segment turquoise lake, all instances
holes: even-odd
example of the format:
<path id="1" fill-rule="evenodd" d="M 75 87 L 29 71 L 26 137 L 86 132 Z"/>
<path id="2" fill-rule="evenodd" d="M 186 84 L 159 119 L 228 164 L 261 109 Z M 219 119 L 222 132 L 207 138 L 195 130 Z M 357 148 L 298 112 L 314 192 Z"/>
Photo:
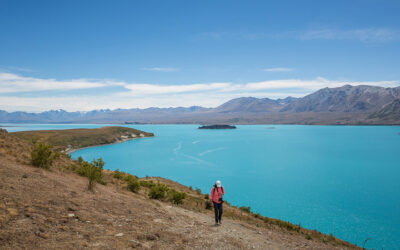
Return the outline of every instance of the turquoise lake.
<path id="1" fill-rule="evenodd" d="M 117 169 L 143 177 L 147 175 L 165 177 L 189 186 L 198 187 L 205 192 L 209 192 L 213 184 L 217 179 L 221 180 L 226 190 L 226 200 L 235 205 L 250 206 L 252 210 L 266 216 L 280 219 L 323 232 L 362 246 L 365 239 L 372 238 L 366 243 L 366 248 L 400 249 L 400 126 L 311 126 L 289 125 L 244 125 L 235 130 L 198 130 L 196 125 L 133 125 L 127 126 L 155 133 L 156 137 L 132 140 L 124 143 L 88 148 L 77 151 L 72 154 L 73 159 L 81 156 L 86 160 L 102 157 L 106 163 L 105 168 L 113 170 Z M 105 125 L 37 125 L 25 124 L 18 127 L 5 127 L 10 131 L 42 129 L 91 128 L 100 127 Z"/>

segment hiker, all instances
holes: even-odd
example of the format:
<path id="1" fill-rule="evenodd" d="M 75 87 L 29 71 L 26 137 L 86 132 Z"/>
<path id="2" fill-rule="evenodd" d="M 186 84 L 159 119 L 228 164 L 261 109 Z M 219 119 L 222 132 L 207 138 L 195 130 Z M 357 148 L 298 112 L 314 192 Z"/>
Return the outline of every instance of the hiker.
<path id="1" fill-rule="evenodd" d="M 224 189 L 221 184 L 221 181 L 217 180 L 211 191 L 211 200 L 213 203 L 215 215 L 215 225 L 221 225 L 221 221 L 223 210 L 223 195 L 225 194 Z"/>

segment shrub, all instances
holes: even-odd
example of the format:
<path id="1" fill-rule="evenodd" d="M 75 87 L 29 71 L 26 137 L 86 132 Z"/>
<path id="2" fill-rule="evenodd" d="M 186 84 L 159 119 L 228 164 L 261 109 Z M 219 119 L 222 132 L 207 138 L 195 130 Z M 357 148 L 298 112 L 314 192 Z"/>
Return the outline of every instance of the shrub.
<path id="1" fill-rule="evenodd" d="M 197 187 L 196 190 L 195 188 L 196 193 L 200 195 L 202 193 L 201 189 Z"/>
<path id="2" fill-rule="evenodd" d="M 239 208 L 241 210 L 247 213 L 251 213 L 251 209 L 248 205 L 248 207 L 243 206 Z"/>
<path id="3" fill-rule="evenodd" d="M 253 214 L 255 218 L 263 219 L 261 218 L 264 216 L 260 215 L 262 214 L 257 213 Z"/>
<path id="4" fill-rule="evenodd" d="M 206 200 L 209 200 L 209 194 L 205 194 L 204 197 Z"/>
<path id="5" fill-rule="evenodd" d="M 52 150 L 51 151 L 51 146 L 43 143 L 38 144 L 34 146 L 34 147 L 31 153 L 31 161 L 32 165 L 43 168 L 48 169 L 49 169 L 52 163 L 54 158 L 54 154 Z"/>
<path id="6" fill-rule="evenodd" d="M 144 187 L 150 188 L 154 186 L 155 185 L 152 180 L 148 181 L 140 181 L 140 185 Z"/>
<path id="7" fill-rule="evenodd" d="M 135 178 L 134 178 L 128 182 L 128 187 L 127 185 L 128 190 L 130 190 L 132 192 L 136 193 L 138 192 L 140 188 L 140 184 L 138 180 Z"/>
<path id="8" fill-rule="evenodd" d="M 305 237 L 307 240 L 311 240 L 312 238 L 308 233 Z"/>
<path id="9" fill-rule="evenodd" d="M 169 191 L 169 193 L 171 200 L 172 203 L 175 204 L 180 205 L 178 204 L 183 204 L 183 201 L 186 197 L 186 193 L 177 191 L 173 189 Z"/>
<path id="10" fill-rule="evenodd" d="M 105 163 L 100 157 L 98 160 L 94 160 L 90 163 L 85 161 L 80 157 L 79 156 L 78 161 L 80 166 L 77 170 L 77 173 L 88 178 L 89 182 L 88 185 L 88 189 L 91 190 L 93 189 L 95 182 L 97 182 L 102 183 L 103 175 L 103 167 Z"/>
<path id="11" fill-rule="evenodd" d="M 129 182 L 133 181 L 135 178 L 135 177 L 129 174 L 127 176 L 126 174 L 123 178 L 124 181 Z"/>
<path id="12" fill-rule="evenodd" d="M 167 186 L 163 184 L 158 183 L 156 184 L 150 188 L 149 197 L 149 198 L 154 199 L 158 199 L 160 200 L 165 198 L 166 194 L 167 190 L 168 192 L 168 188 Z"/>
<path id="13" fill-rule="evenodd" d="M 116 169 L 113 174 L 113 177 L 117 179 L 121 179 L 120 180 L 124 178 L 123 173 L 121 172 L 117 169 Z"/>
<path id="14" fill-rule="evenodd" d="M 205 202 L 205 208 L 209 210 L 213 209 L 212 208 L 212 206 L 211 201 L 207 200 Z"/>

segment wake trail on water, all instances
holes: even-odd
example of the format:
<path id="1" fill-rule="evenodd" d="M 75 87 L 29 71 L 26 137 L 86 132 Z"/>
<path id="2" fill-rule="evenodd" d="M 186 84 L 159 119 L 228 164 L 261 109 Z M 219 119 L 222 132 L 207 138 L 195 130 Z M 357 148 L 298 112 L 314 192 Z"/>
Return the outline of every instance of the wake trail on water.
<path id="1" fill-rule="evenodd" d="M 199 156 L 203 156 L 207 154 L 222 150 L 226 149 L 223 147 L 219 147 L 221 148 L 218 148 L 207 150 L 198 154 Z"/>
<path id="2" fill-rule="evenodd" d="M 185 154 L 181 152 L 180 152 L 182 148 L 182 142 L 179 142 L 177 146 L 178 147 L 173 148 L 173 151 L 176 156 L 179 156 L 184 157 L 193 161 L 192 163 L 203 164 L 211 166 L 215 165 L 211 163 L 198 158 L 190 155 Z"/>

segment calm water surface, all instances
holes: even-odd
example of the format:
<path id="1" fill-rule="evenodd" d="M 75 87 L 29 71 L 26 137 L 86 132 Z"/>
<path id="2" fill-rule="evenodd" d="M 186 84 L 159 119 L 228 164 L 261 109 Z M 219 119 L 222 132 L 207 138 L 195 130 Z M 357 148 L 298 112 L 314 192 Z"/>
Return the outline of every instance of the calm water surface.
<path id="1" fill-rule="evenodd" d="M 117 169 L 141 176 L 159 176 L 172 179 L 186 185 L 200 188 L 207 193 L 216 179 L 220 179 L 227 190 L 226 197 L 232 204 L 250 206 L 252 210 L 266 216 L 281 219 L 329 234 L 331 233 L 345 240 L 361 245 L 366 238 L 373 238 L 366 244 L 368 248 L 400 249 L 400 134 L 400 126 L 322 126 L 266 125 L 240 126 L 235 130 L 199 130 L 193 125 L 136 125 L 132 127 L 157 134 L 155 138 L 146 138 L 129 141 L 124 143 L 83 149 L 72 154 L 73 158 L 80 156 L 87 160 L 102 157 L 106 162 L 106 168 L 113 170 Z M 9 131 L 41 129 L 60 129 L 84 127 L 99 127 L 105 125 L 21 125 L 21 127 L 7 127 Z"/>

